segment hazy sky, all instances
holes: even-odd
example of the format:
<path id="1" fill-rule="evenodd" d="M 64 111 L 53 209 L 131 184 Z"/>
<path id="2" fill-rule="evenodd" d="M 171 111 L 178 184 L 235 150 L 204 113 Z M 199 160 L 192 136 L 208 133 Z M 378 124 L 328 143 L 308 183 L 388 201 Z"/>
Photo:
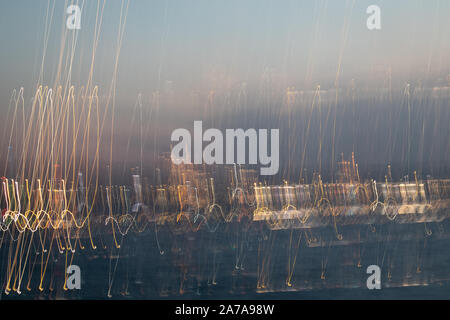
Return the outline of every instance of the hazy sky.
<path id="1" fill-rule="evenodd" d="M 372 1 L 228 0 L 172 0 L 148 1 L 132 0 L 129 6 L 124 36 L 120 54 L 118 80 L 118 96 L 133 102 L 138 92 L 151 92 L 171 80 L 173 89 L 198 90 L 231 86 L 240 82 L 256 83 L 269 72 L 280 85 L 312 88 L 318 83 L 331 87 L 340 69 L 340 85 L 354 78 L 363 82 L 369 81 L 377 73 L 368 74 L 374 70 L 382 74 L 390 67 L 394 78 L 427 80 L 445 77 L 450 71 L 450 2 L 433 0 Z M 3 105 L 9 101 L 10 91 L 23 85 L 28 90 L 36 85 L 44 51 L 46 55 L 44 62 L 44 83 L 52 85 L 60 52 L 61 32 L 65 27 L 67 3 L 63 1 L 17 0 L 0 3 L 0 100 Z M 106 1 L 95 66 L 94 83 L 107 88 L 111 80 L 117 41 L 121 1 Z M 73 67 L 73 84 L 78 85 L 85 83 L 92 47 L 97 1 L 79 1 L 83 5 L 81 28 L 78 32 Z M 369 31 L 366 27 L 366 9 L 372 3 L 381 7 L 381 30 Z M 48 45 L 44 46 L 46 30 L 48 30 Z M 70 31 L 66 34 L 71 37 L 74 31 Z"/>
<path id="2" fill-rule="evenodd" d="M 318 159 L 334 163 L 341 152 L 357 152 L 362 165 L 384 165 L 389 162 L 405 163 L 406 159 L 413 161 L 412 167 L 446 164 L 450 156 L 448 140 L 448 88 L 450 80 L 450 2 L 446 0 L 347 1 L 327 0 L 174 0 L 131 0 L 127 11 L 126 1 L 81 1 L 81 30 L 67 30 L 66 25 L 68 1 L 18 0 L 0 3 L 0 114 L 5 114 L 13 90 L 24 86 L 27 107 L 37 84 L 52 86 L 62 84 L 72 69 L 70 83 L 78 89 L 87 82 L 93 49 L 97 48 L 91 85 L 98 85 L 100 96 L 107 95 L 113 79 L 117 80 L 114 134 L 118 150 L 113 159 L 122 162 L 124 155 L 136 154 L 141 142 L 149 153 L 159 147 L 168 150 L 171 129 L 191 124 L 194 119 L 202 119 L 216 126 L 245 127 L 278 127 L 282 129 L 283 148 L 291 153 L 283 157 L 282 162 L 297 163 L 301 150 L 308 144 L 309 164 L 315 165 Z M 296 111 L 286 107 L 283 99 L 287 86 L 307 91 L 306 100 L 295 106 Z M 374 4 L 381 8 L 381 30 L 368 31 L 366 8 Z M 151 94 L 157 90 L 174 93 L 158 109 L 155 117 Z M 315 88 L 321 84 L 323 110 L 309 113 Z M 135 102 L 140 92 L 144 101 L 144 116 L 136 115 Z M 411 83 L 412 107 L 408 105 L 404 92 L 407 83 Z M 386 91 L 388 78 L 396 90 L 393 101 Z M 97 47 L 94 41 L 96 19 L 101 24 Z M 126 20 L 121 46 L 118 42 L 118 34 L 126 16 Z M 113 77 L 114 63 L 120 47 L 117 76 Z M 137 124 L 149 128 L 140 140 Z M 211 90 L 218 94 L 212 105 L 207 105 Z M 352 82 L 358 90 L 356 101 L 349 87 Z M 310 135 L 305 135 L 308 119 L 312 119 Z M 428 90 L 426 95 L 415 95 L 423 86 Z M 276 91 L 276 95 L 266 99 L 266 91 Z M 60 77 L 56 78 L 59 62 L 62 67 Z M 339 102 L 334 90 L 335 86 L 339 87 Z M 243 99 L 239 92 L 245 86 L 246 92 Z M 446 87 L 439 91 L 431 90 L 435 86 Z M 123 151 L 125 145 L 131 145 L 128 153 Z M 194 100 L 197 92 L 203 99 Z M 109 117 L 104 131 L 108 133 Z"/>

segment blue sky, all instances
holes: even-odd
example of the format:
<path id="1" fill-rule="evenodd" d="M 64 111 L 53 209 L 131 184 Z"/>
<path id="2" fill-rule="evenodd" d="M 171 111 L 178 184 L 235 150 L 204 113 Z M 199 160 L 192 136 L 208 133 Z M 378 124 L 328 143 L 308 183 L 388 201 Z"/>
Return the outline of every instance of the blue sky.
<path id="1" fill-rule="evenodd" d="M 175 89 L 202 90 L 243 82 L 257 83 L 268 69 L 281 85 L 312 88 L 317 84 L 332 86 L 339 69 L 339 80 L 343 85 L 353 78 L 370 82 L 374 69 L 392 68 L 394 77 L 407 81 L 414 79 L 426 80 L 442 77 L 449 73 L 450 49 L 450 5 L 449 1 L 425 0 L 372 1 L 228 0 L 132 0 L 129 7 L 119 63 L 118 83 L 120 96 L 134 100 L 138 92 L 151 92 L 171 80 Z M 44 35 L 47 24 L 49 37 L 44 64 L 44 83 L 52 85 L 60 50 L 61 32 L 65 25 L 67 1 L 19 0 L 0 3 L 0 100 L 3 106 L 9 99 L 10 92 L 16 87 L 35 88 L 44 50 Z M 106 1 L 94 75 L 94 83 L 107 87 L 111 81 L 120 13 L 121 1 Z M 91 52 L 97 1 L 87 0 L 84 5 L 73 66 L 73 83 L 78 86 L 85 82 Z M 366 8 L 371 4 L 380 5 L 382 30 L 369 32 L 366 27 Z M 48 7 L 53 15 L 51 25 L 46 16 Z"/>

